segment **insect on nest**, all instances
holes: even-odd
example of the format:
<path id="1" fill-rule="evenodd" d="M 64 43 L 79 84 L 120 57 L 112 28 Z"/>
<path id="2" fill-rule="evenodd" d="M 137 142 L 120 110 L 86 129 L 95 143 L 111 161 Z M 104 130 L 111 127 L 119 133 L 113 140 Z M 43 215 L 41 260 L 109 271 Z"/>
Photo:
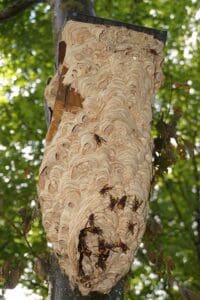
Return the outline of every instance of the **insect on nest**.
<path id="1" fill-rule="evenodd" d="M 98 146 L 100 146 L 103 142 L 106 143 L 106 140 L 100 136 L 96 134 L 94 134 L 94 138 Z"/>
<path id="2" fill-rule="evenodd" d="M 117 205 L 118 199 L 119 198 L 114 198 L 111 194 L 110 196 L 110 203 L 108 207 L 111 211 L 113 211 L 115 207 L 116 203 Z"/>
<path id="3" fill-rule="evenodd" d="M 123 196 L 119 199 L 117 204 L 117 208 L 122 209 L 124 209 L 125 205 L 126 205 L 127 197 L 125 194 L 124 196 Z"/>
<path id="4" fill-rule="evenodd" d="M 105 185 L 104 186 L 100 191 L 100 194 L 104 195 L 109 192 L 109 191 L 113 189 L 113 187 L 112 187 L 107 184 Z"/>
<path id="5" fill-rule="evenodd" d="M 132 235 L 134 234 L 134 230 L 137 223 L 129 222 L 128 225 L 128 231 L 130 231 Z"/>
<path id="6" fill-rule="evenodd" d="M 143 202 L 143 200 L 139 201 L 137 197 L 135 195 L 134 201 L 132 205 L 132 211 L 135 212 L 137 211 L 142 204 Z"/>
<path id="7" fill-rule="evenodd" d="M 83 229 L 86 233 L 87 231 L 92 233 L 95 234 L 102 235 L 103 231 L 102 230 L 99 226 L 95 226 L 95 221 L 94 223 L 95 217 L 95 216 L 92 212 L 92 215 L 91 213 L 86 224 L 86 227 Z"/>

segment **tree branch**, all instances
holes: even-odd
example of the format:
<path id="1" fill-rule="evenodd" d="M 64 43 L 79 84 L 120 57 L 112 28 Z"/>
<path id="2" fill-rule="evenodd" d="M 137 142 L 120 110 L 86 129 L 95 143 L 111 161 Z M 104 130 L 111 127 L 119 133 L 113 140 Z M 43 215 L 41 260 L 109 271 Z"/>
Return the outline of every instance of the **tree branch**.
<path id="1" fill-rule="evenodd" d="M 26 9 L 33 4 L 35 4 L 41 2 L 46 2 L 46 0 L 18 0 L 16 1 L 4 9 L 5 10 L 0 11 L 0 23 L 5 21 L 15 16 L 19 13 Z"/>

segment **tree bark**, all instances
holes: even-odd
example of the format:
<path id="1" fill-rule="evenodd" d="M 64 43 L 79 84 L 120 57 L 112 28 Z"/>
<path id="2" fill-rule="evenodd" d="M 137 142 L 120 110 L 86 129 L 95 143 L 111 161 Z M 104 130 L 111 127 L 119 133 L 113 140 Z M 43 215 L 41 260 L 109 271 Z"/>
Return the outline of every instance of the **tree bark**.
<path id="1" fill-rule="evenodd" d="M 107 299 L 116 300 L 122 300 L 124 297 L 124 281 L 122 278 L 116 285 L 109 294 L 105 295 L 97 293 L 91 293 L 91 295 L 86 296 L 82 296 L 78 289 L 72 289 L 70 285 L 69 281 L 67 277 L 61 270 L 59 266 L 58 261 L 54 253 L 51 256 L 50 264 L 49 285 L 49 300 L 79 300 L 83 299 L 88 300 L 109 300 Z M 56 67 L 58 67 L 58 45 L 61 31 L 67 17 L 73 13 L 74 17 L 78 13 L 82 13 L 86 15 L 95 16 L 95 12 L 93 6 L 93 0 L 78 0 L 80 1 L 72 0 L 69 1 L 65 0 L 56 0 L 52 2 L 53 24 L 53 29 L 55 49 Z"/>
<path id="2" fill-rule="evenodd" d="M 103 300 L 123 300 L 124 280 L 120 280 L 117 284 L 111 291 L 109 294 L 105 295 L 97 293 L 91 293 L 90 295 L 86 296 L 82 296 L 78 289 L 72 289 L 70 285 L 69 281 L 66 275 L 61 272 L 57 259 L 54 254 L 51 257 L 51 263 L 50 261 L 51 268 L 49 282 L 49 300 Z"/>
<path id="3" fill-rule="evenodd" d="M 54 0 L 52 4 L 53 24 L 53 31 L 54 39 L 55 51 L 56 65 L 57 67 L 58 49 L 58 43 L 59 41 L 62 28 L 68 16 L 72 14 L 76 15 L 78 13 L 82 13 L 86 15 L 95 16 L 95 12 L 93 6 L 93 0 Z"/>

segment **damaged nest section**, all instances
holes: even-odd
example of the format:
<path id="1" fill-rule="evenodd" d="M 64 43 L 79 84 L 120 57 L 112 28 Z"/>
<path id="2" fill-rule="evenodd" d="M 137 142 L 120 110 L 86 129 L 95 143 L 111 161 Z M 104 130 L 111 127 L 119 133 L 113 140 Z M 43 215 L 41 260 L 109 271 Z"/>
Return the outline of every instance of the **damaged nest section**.
<path id="1" fill-rule="evenodd" d="M 67 45 L 58 70 L 45 90 L 46 101 L 53 111 L 53 116 L 47 136 L 45 150 L 40 172 L 38 189 L 43 218 L 43 224 L 49 241 L 58 257 L 61 268 L 68 276 L 73 287 L 77 286 L 83 295 L 96 291 L 102 293 L 108 293 L 118 280 L 126 274 L 130 268 L 144 232 L 148 206 L 148 201 L 152 171 L 152 142 L 150 134 L 150 124 L 152 117 L 152 101 L 155 91 L 159 87 L 162 80 L 161 64 L 163 59 L 163 43 L 150 35 L 121 27 L 90 24 L 74 21 L 67 21 L 62 33 L 62 45 Z"/>

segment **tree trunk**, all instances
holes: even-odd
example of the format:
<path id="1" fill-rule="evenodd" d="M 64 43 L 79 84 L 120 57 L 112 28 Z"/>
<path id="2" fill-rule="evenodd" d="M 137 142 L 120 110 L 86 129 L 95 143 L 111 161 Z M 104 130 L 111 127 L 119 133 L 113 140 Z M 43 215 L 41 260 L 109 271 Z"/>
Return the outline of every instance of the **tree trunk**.
<path id="1" fill-rule="evenodd" d="M 77 13 L 81 13 L 86 15 L 95 16 L 95 12 L 93 6 L 93 0 L 54 0 L 52 6 L 53 23 L 53 27 L 54 43 L 56 51 L 55 50 L 56 64 L 57 67 L 57 59 L 58 55 L 57 52 L 58 48 L 58 44 L 60 37 L 61 30 L 66 20 L 70 13 L 71 14 L 76 15 Z"/>
<path id="2" fill-rule="evenodd" d="M 83 299 L 88 300 L 109 300 L 107 299 L 115 300 L 119 300 L 123 299 L 123 292 L 124 280 L 120 280 L 114 288 L 113 288 L 109 294 L 105 295 L 97 293 L 91 293 L 91 295 L 86 296 L 82 296 L 78 289 L 73 290 L 71 289 L 69 281 L 66 275 L 61 272 L 58 262 L 54 254 L 51 257 L 51 264 L 50 262 L 51 268 L 49 282 L 49 299 L 52 300 L 79 300 Z"/>
<path id="3" fill-rule="evenodd" d="M 114 300 L 119 300 L 123 299 L 124 289 L 124 280 L 121 279 L 109 294 L 105 295 L 97 293 L 93 293 L 88 296 L 82 296 L 78 289 L 72 290 L 69 281 L 67 277 L 61 270 L 58 263 L 56 256 L 52 254 L 50 263 L 49 286 L 49 300 L 77 300 L 81 299 L 90 300 L 105 300 L 109 299 Z M 53 29 L 55 49 L 56 67 L 58 66 L 58 45 L 60 37 L 61 30 L 68 16 L 73 13 L 74 17 L 78 13 L 82 13 L 86 15 L 93 16 L 95 15 L 95 13 L 92 0 L 78 0 L 80 1 L 72 0 L 69 1 L 65 0 L 56 0 L 52 2 L 53 24 Z"/>

